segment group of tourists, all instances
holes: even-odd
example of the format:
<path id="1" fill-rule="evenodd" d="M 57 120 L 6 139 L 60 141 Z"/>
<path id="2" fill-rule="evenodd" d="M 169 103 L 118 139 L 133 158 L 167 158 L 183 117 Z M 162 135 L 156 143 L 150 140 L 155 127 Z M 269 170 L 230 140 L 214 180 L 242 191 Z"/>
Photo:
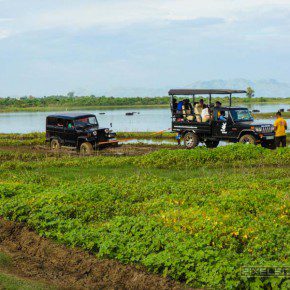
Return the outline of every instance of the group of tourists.
<path id="1" fill-rule="evenodd" d="M 209 106 L 205 104 L 203 99 L 200 99 L 199 102 L 195 102 L 192 107 L 192 105 L 189 100 L 190 99 L 185 99 L 177 103 L 177 101 L 174 97 L 173 101 L 173 105 L 172 110 L 173 110 L 173 114 L 178 117 L 188 121 L 207 122 L 212 120 L 212 115 Z M 218 112 L 218 118 L 219 120 L 226 121 L 225 114 L 222 110 L 221 112 Z M 221 102 L 217 101 L 214 106 L 218 108 L 222 106 Z"/>

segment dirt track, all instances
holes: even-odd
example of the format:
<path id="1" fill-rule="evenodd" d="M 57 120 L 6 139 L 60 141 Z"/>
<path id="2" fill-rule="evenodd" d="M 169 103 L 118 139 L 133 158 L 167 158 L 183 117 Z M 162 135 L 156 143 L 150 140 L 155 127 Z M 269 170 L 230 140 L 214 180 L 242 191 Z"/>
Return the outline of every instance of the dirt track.
<path id="1" fill-rule="evenodd" d="M 48 283 L 56 286 L 60 289 L 161 289 L 190 289 L 175 282 L 157 275 L 150 274 L 145 271 L 129 265 L 124 265 L 116 261 L 110 260 L 99 260 L 94 256 L 78 249 L 70 249 L 39 236 L 20 223 L 7 222 L 0 218 L 0 252 L 5 253 L 12 258 L 13 263 L 12 267 L 13 274 L 18 276 Z"/>
<path id="2" fill-rule="evenodd" d="M 95 151 L 93 155 L 100 155 L 121 156 L 133 156 L 146 154 L 157 150 L 164 149 L 180 149 L 184 147 L 180 146 L 169 146 L 161 145 L 139 144 L 124 144 L 126 145 L 121 145 L 117 147 L 110 147 L 104 148 L 100 150 Z M 25 152 L 38 153 L 36 152 L 42 153 L 68 155 L 79 155 L 75 150 L 62 149 L 58 152 L 54 152 L 47 146 L 1 146 L 0 148 L 1 150 L 14 151 Z"/>

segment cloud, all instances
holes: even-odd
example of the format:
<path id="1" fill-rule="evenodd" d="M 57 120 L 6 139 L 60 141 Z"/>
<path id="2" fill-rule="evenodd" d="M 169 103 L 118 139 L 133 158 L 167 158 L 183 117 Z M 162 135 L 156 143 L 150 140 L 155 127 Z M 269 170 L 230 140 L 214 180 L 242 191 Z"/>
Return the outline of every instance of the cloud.
<path id="1" fill-rule="evenodd" d="M 119 86 L 158 86 L 162 83 L 168 85 L 189 83 L 196 79 L 237 77 L 270 78 L 288 78 L 290 65 L 289 61 L 290 37 L 290 13 L 289 0 L 139 0 L 42 0 L 8 0 L 0 1 L 0 63 L 5 74 L 1 74 L 0 87 L 4 93 L 30 91 L 34 94 L 47 93 L 53 90 L 69 90 L 80 86 L 88 88 Z"/>
<path id="2" fill-rule="evenodd" d="M 217 25 L 222 24 L 223 24 L 227 21 L 225 19 L 216 17 L 200 17 L 200 18 L 185 20 L 174 20 L 170 21 L 171 24 L 175 26 L 183 27 L 198 28 Z"/>
<path id="3" fill-rule="evenodd" d="M 11 32 L 7 30 L 0 29 L 0 40 L 6 38 L 10 36 Z"/>
<path id="4" fill-rule="evenodd" d="M 261 10 L 268 6 L 269 10 L 276 8 L 287 9 L 288 0 L 255 0 L 256 1 L 248 0 L 206 0 L 202 1 L 196 0 L 148 0 L 144 1 L 122 0 L 115 0 L 99 1 L 85 0 L 81 1 L 71 0 L 68 6 L 68 1 L 62 0 L 58 1 L 54 0 L 50 1 L 49 5 L 47 1 L 25 0 L 27 8 L 23 13 L 17 10 L 16 2 L 24 8 L 25 6 L 22 1 L 16 0 L 12 10 L 6 7 L 7 13 L 16 14 L 17 18 L 12 25 L 13 31 L 18 33 L 38 30 L 57 29 L 64 29 L 73 31 L 91 28 L 113 30 L 118 30 L 123 29 L 129 26 L 141 24 L 146 25 L 150 25 L 155 24 L 157 27 L 169 21 L 181 21 L 180 24 L 190 24 L 190 20 L 195 28 L 219 24 L 242 20 L 242 15 L 254 13 L 259 14 Z M 6 2 L 0 2 L 0 12 L 1 10 L 1 4 Z M 270 11 L 268 16 L 271 16 Z"/>

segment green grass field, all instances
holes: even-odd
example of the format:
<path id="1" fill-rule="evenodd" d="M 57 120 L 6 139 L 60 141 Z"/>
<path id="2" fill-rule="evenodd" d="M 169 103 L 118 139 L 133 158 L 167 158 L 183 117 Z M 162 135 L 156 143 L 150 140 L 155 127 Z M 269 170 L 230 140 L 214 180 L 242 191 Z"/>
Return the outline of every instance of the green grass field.
<path id="1" fill-rule="evenodd" d="M 49 156 L 44 153 L 9 152 L 5 151 L 0 152 L 0 215 L 10 220 L 25 222 L 41 235 L 73 247 L 78 246 L 102 258 L 116 259 L 125 263 L 145 266 L 149 271 L 173 278 L 194 287 L 212 287 L 216 289 L 263 289 L 289 289 L 290 283 L 284 278 L 254 278 L 241 276 L 241 266 L 289 266 L 289 197 L 290 175 L 290 148 L 283 148 L 273 151 L 258 147 L 236 144 L 211 150 L 204 148 L 198 148 L 194 150 L 161 150 L 143 156 L 123 157 L 87 157 Z"/>

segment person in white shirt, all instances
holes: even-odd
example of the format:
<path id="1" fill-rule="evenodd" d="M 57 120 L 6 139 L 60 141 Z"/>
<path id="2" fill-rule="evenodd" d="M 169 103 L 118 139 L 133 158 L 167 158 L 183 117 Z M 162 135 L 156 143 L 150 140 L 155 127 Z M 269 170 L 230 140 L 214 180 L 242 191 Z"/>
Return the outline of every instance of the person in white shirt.
<path id="1" fill-rule="evenodd" d="M 206 105 L 205 104 L 201 113 L 202 122 L 206 122 L 210 120 L 211 118 L 208 106 Z"/>

